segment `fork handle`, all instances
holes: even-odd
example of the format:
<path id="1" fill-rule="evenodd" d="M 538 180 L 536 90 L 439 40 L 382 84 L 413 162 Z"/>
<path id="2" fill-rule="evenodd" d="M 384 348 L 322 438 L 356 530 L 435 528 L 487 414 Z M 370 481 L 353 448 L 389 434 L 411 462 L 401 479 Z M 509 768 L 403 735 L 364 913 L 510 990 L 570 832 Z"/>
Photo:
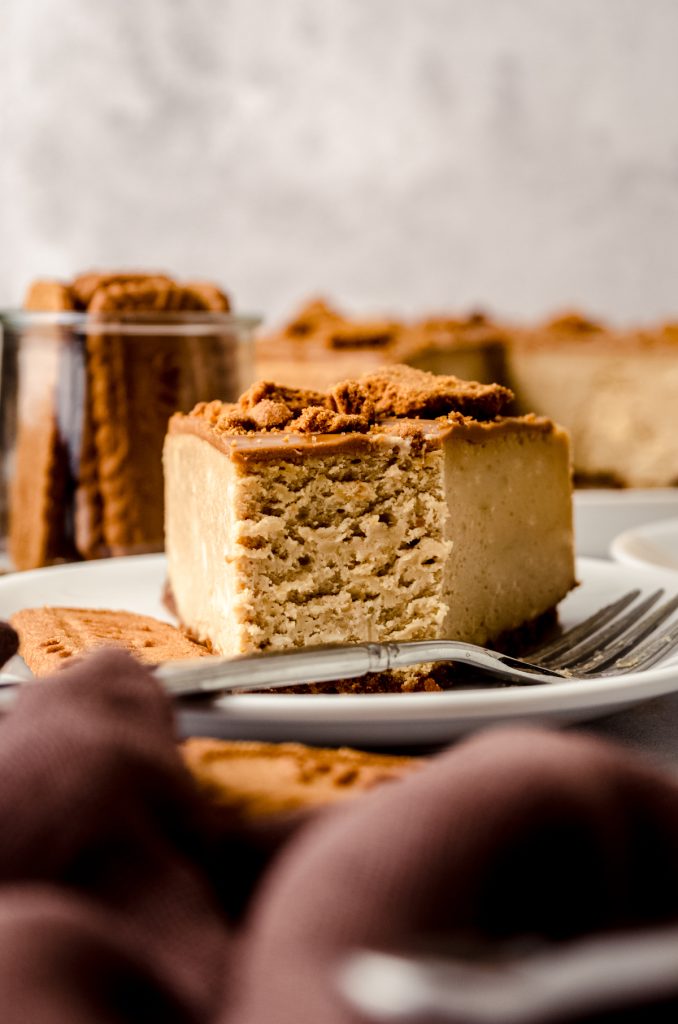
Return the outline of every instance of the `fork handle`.
<path id="1" fill-rule="evenodd" d="M 223 659 L 202 659 L 198 662 L 164 663 L 155 672 L 168 693 L 176 697 L 216 692 L 270 689 L 360 677 L 372 672 L 380 672 L 432 662 L 452 662 L 470 665 L 500 676 L 507 681 L 537 684 L 562 678 L 561 674 L 521 662 L 496 652 L 469 644 L 446 640 L 397 643 L 372 643 L 323 646 Z"/>
<path id="2" fill-rule="evenodd" d="M 227 659 L 216 658 L 202 659 L 197 663 L 166 663 L 158 667 L 156 674 L 166 691 L 174 696 L 181 696 L 219 691 L 242 691 L 285 687 L 315 682 L 323 682 L 346 678 L 357 678 L 375 671 L 384 671 L 389 668 L 392 656 L 390 649 L 399 645 L 370 643 L 357 645 L 336 645 L 243 656 Z"/>

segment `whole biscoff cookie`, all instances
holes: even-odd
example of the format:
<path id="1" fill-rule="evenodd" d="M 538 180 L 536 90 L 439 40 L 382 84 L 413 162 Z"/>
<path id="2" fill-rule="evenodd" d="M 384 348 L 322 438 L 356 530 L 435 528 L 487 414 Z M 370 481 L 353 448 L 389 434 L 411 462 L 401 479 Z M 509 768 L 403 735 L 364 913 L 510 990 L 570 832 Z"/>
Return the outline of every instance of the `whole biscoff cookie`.
<path id="1" fill-rule="evenodd" d="M 58 281 L 47 279 L 40 279 L 33 282 L 29 287 L 24 302 L 24 310 L 36 312 L 69 312 L 75 309 L 72 295 L 68 286 Z"/>
<path id="2" fill-rule="evenodd" d="M 87 558 L 157 549 L 162 546 L 162 479 L 160 469 L 160 451 L 167 420 L 175 408 L 187 408 L 196 393 L 191 377 L 192 339 L 167 336 L 140 337 L 133 334 L 116 335 L 109 330 L 101 334 L 89 333 L 87 340 L 87 369 L 88 381 L 80 471 L 75 506 L 75 535 L 78 551 Z M 76 301 L 94 316 L 110 319 L 159 314 L 221 312 L 229 310 L 228 297 L 215 285 L 204 283 L 178 285 L 166 274 L 123 272 L 84 274 L 74 280 L 71 289 Z M 202 387 L 219 386 L 218 375 L 209 348 L 209 339 L 198 339 L 197 366 L 207 376 Z"/>
<path id="3" fill-rule="evenodd" d="M 283 336 L 295 338 L 306 338 L 326 326 L 348 323 L 344 315 L 330 305 L 325 299 L 319 297 L 310 299 L 299 309 L 291 320 L 279 331 Z"/>
<path id="4" fill-rule="evenodd" d="M 56 401 L 60 381 L 65 371 L 66 346 L 60 325 L 46 321 L 23 331 L 18 359 L 17 388 L 17 431 L 14 475 L 10 485 L 9 547 L 13 563 L 17 569 L 30 569 L 72 557 L 72 549 L 65 535 L 64 499 L 67 456 L 64 440 L 58 429 Z M 28 311 L 59 314 L 73 311 L 74 307 L 69 289 L 58 281 L 42 279 L 34 282 L 28 290 L 24 305 Z M 2 373 L 9 373 L 12 364 L 9 360 Z"/>
<path id="5" fill-rule="evenodd" d="M 193 738 L 183 743 L 180 749 L 185 762 L 199 787 L 210 800 L 233 811 L 240 816 L 251 818 L 332 804 L 355 796 L 387 781 L 397 779 L 417 768 L 422 761 L 414 758 L 373 754 L 346 748 L 332 749 L 316 748 L 296 743 L 279 744 L 247 741 L 223 741 L 211 739 Z"/>
<path id="6" fill-rule="evenodd" d="M 93 292 L 88 305 L 88 312 L 93 315 L 111 316 L 117 314 L 121 315 L 142 312 L 177 312 L 204 311 L 209 310 L 208 300 L 202 296 L 197 288 L 178 284 L 161 275 L 156 277 L 149 276 L 133 279 L 114 278 L 103 282 Z"/>
<path id="7" fill-rule="evenodd" d="M 125 611 L 56 607 L 43 607 L 22 610 L 11 617 L 11 623 L 20 638 L 19 653 L 36 677 L 47 675 L 61 667 L 71 658 L 82 655 L 93 649 L 111 645 L 122 647 L 147 664 L 201 657 L 209 653 L 205 647 L 190 640 L 176 627 L 148 616 Z"/>
<path id="8" fill-rule="evenodd" d="M 204 310 L 212 312 L 220 312 L 225 313 L 230 311 L 230 301 L 224 292 L 211 282 L 201 281 L 185 282 L 184 288 L 195 295 L 201 303 Z"/>
<path id="9" fill-rule="evenodd" d="M 131 271 L 105 272 L 92 271 L 78 276 L 74 279 L 70 287 L 71 294 L 78 307 L 84 309 L 88 308 L 95 293 L 100 287 L 115 284 L 141 283 L 149 279 L 158 280 L 171 284 L 171 278 L 161 273 L 155 273 Z"/>
<path id="10" fill-rule="evenodd" d="M 229 348 L 219 339 L 165 336 L 139 337 L 132 333 L 91 333 L 87 340 L 89 386 L 99 487 L 102 500 L 102 542 L 113 555 L 161 549 L 163 541 L 163 482 L 161 460 L 162 444 L 170 414 L 202 394 L 222 393 L 226 385 L 222 379 Z M 217 288 L 207 289 L 207 285 L 177 285 L 161 277 L 100 284 L 89 303 L 89 313 L 108 319 L 149 313 L 216 312 L 228 300 Z M 226 380 L 236 380 L 235 368 L 226 367 Z M 78 535 L 78 548 L 85 548 L 85 537 Z"/>

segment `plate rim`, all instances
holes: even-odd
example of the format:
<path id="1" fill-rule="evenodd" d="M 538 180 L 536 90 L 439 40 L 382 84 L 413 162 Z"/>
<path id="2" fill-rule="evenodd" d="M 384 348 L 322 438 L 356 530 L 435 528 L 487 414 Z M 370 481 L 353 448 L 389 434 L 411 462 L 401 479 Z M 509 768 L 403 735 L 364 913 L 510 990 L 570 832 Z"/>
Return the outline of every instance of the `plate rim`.
<path id="1" fill-rule="evenodd" d="M 237 721 L 250 720 L 254 725 L 282 716 L 287 724 L 296 720 L 300 725 L 347 724 L 360 720 L 361 724 L 403 724 L 404 712 L 412 724 L 453 717 L 461 721 L 519 716 L 521 711 L 528 717 L 609 706 L 613 709 L 623 703 L 637 703 L 678 689 L 678 662 L 619 677 L 600 677 L 588 680 L 584 692 L 580 682 L 567 681 L 527 686 L 411 693 L 373 694 L 234 694 L 215 699 L 199 708 L 188 704 L 180 708 L 180 713 L 216 714 Z M 164 563 L 164 554 L 146 554 L 135 556 L 43 568 L 0 577 L 0 593 L 19 578 L 29 584 L 56 570 L 68 577 L 94 571 L 123 575 L 136 570 L 157 571 Z M 597 572 L 612 573 L 637 568 L 619 562 L 581 556 L 577 561 L 577 572 L 583 578 Z M 636 571 L 650 574 L 656 579 L 663 577 L 666 586 L 678 592 L 678 572 L 659 566 L 642 565 Z"/>
<path id="2" fill-rule="evenodd" d="M 610 556 L 618 563 L 630 568 L 660 570 L 678 574 L 678 566 L 671 566 L 659 561 L 655 562 L 636 554 L 629 550 L 630 546 L 638 542 L 645 543 L 654 543 L 658 537 L 667 532 L 674 533 L 678 538 L 678 515 L 670 518 L 655 520 L 628 528 L 615 536 L 610 545 Z"/>
<path id="3" fill-rule="evenodd" d="M 654 505 L 674 504 L 678 505 L 678 486 L 670 487 L 642 488 L 612 487 L 608 488 L 596 487 L 574 487 L 573 492 L 573 499 L 575 503 L 583 505 L 597 505 L 602 504 L 619 505 L 639 503 Z"/>

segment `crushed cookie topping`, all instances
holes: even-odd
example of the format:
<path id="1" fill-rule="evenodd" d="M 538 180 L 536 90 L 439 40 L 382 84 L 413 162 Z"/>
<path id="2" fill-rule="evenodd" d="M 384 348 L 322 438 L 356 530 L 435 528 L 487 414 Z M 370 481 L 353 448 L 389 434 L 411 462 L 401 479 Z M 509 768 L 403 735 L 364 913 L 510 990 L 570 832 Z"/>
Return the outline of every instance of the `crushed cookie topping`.
<path id="1" fill-rule="evenodd" d="M 389 421 L 388 432 L 390 436 L 396 436 L 402 438 L 410 443 L 410 448 L 413 454 L 420 452 L 427 446 L 427 436 L 420 423 L 414 420 Z M 456 417 L 457 414 L 452 414 Z"/>
<path id="2" fill-rule="evenodd" d="M 447 343 L 457 343 L 470 342 L 486 344 L 502 344 L 506 342 L 509 336 L 507 328 L 494 322 L 481 310 L 476 310 L 461 318 L 445 316 L 437 316 L 429 317 L 414 324 L 412 330 L 425 338 L 441 339 Z"/>
<path id="3" fill-rule="evenodd" d="M 260 381 L 255 383 L 239 398 L 238 405 L 244 409 L 249 409 L 263 400 L 270 400 L 283 403 L 294 412 L 300 412 L 310 406 L 331 407 L 329 396 L 324 392 L 285 386 L 268 381 Z"/>
<path id="4" fill-rule="evenodd" d="M 431 316 L 422 320 L 410 322 L 389 317 L 373 317 L 359 318 L 348 316 L 322 298 L 312 298 L 299 309 L 288 322 L 267 336 L 271 340 L 278 338 L 303 342 L 312 341 L 330 350 L 375 349 L 394 347 L 403 339 L 412 334 L 450 335 L 458 339 L 493 340 L 495 334 L 500 341 L 506 333 L 481 309 L 472 309 L 467 315 L 456 317 L 445 315 Z"/>
<path id="5" fill-rule="evenodd" d="M 317 407 L 313 407 L 304 411 L 294 423 L 294 429 L 301 433 L 324 434 L 343 433 L 366 433 L 370 428 L 371 424 L 369 419 L 364 416 L 347 414 Z"/>
<path id="6" fill-rule="evenodd" d="M 339 349 L 356 348 L 378 348 L 389 344 L 395 339 L 400 330 L 400 325 L 393 321 L 379 320 L 377 321 L 369 321 L 341 322 L 325 329 L 324 336 L 325 343 L 331 348 Z"/>
<path id="7" fill-rule="evenodd" d="M 333 406 L 339 411 L 345 414 L 363 416 L 371 422 L 376 421 L 376 414 L 373 400 L 363 382 L 364 378 L 360 380 L 347 380 L 335 386 L 330 393 Z"/>
<path id="8" fill-rule="evenodd" d="M 568 333 L 585 335 L 600 332 L 604 330 L 603 325 L 587 318 L 575 311 L 562 313 L 556 317 L 551 319 L 544 325 L 547 330 L 568 332 Z"/>
<path id="9" fill-rule="evenodd" d="M 249 419 L 262 431 L 285 427 L 293 417 L 293 413 L 289 406 L 283 402 L 264 398 L 249 409 Z"/>
<path id="10" fill-rule="evenodd" d="M 453 376 L 438 376 L 405 366 L 393 365 L 355 380 L 345 381 L 326 393 L 284 387 L 265 381 L 256 383 L 233 405 L 217 401 L 198 404 L 188 416 L 206 421 L 216 432 L 237 435 L 257 432 L 311 434 L 364 433 L 377 428 L 381 422 L 401 419 L 403 423 L 389 423 L 389 430 L 412 439 L 423 434 L 416 421 L 444 418 L 451 422 L 468 418 L 482 421 L 493 420 L 514 396 L 506 387 L 462 381 Z"/>
<path id="11" fill-rule="evenodd" d="M 678 340 L 678 322 L 668 321 L 661 326 L 661 331 L 664 337 L 672 341 Z"/>
<path id="12" fill-rule="evenodd" d="M 292 338 L 304 339 L 314 334 L 323 326 L 329 323 L 341 323 L 345 320 L 342 315 L 322 298 L 310 299 L 296 314 L 293 318 L 282 330 L 283 335 Z"/>
<path id="13" fill-rule="evenodd" d="M 418 322 L 418 326 L 425 330 L 447 332 L 453 332 L 483 328 L 490 328 L 497 329 L 497 327 L 482 310 L 472 310 L 466 317 L 430 316 Z"/>
<path id="14" fill-rule="evenodd" d="M 494 418 L 513 398 L 512 391 L 500 385 L 463 381 L 456 377 L 436 375 L 397 364 L 364 376 L 357 381 L 339 385 L 331 392 L 340 408 L 348 385 L 356 383 L 374 407 L 374 416 L 377 421 L 392 417 L 398 418 L 433 419 L 453 413 L 459 413 L 481 420 Z"/>

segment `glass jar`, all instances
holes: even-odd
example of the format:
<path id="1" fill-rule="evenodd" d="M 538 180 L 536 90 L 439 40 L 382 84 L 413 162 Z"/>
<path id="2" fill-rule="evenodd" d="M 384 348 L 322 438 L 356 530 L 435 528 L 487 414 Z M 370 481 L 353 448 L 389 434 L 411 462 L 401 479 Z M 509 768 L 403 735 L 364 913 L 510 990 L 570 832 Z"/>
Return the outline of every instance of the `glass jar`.
<path id="1" fill-rule="evenodd" d="M 253 332 L 258 319 L 208 312 L 135 314 L 104 318 L 81 313 L 43 313 L 11 311 L 0 314 L 3 331 L 0 370 L 0 535 L 2 569 L 27 569 L 69 561 L 163 550 L 163 498 L 162 447 L 169 417 L 177 410 L 187 411 L 201 400 L 234 401 L 253 380 Z"/>

